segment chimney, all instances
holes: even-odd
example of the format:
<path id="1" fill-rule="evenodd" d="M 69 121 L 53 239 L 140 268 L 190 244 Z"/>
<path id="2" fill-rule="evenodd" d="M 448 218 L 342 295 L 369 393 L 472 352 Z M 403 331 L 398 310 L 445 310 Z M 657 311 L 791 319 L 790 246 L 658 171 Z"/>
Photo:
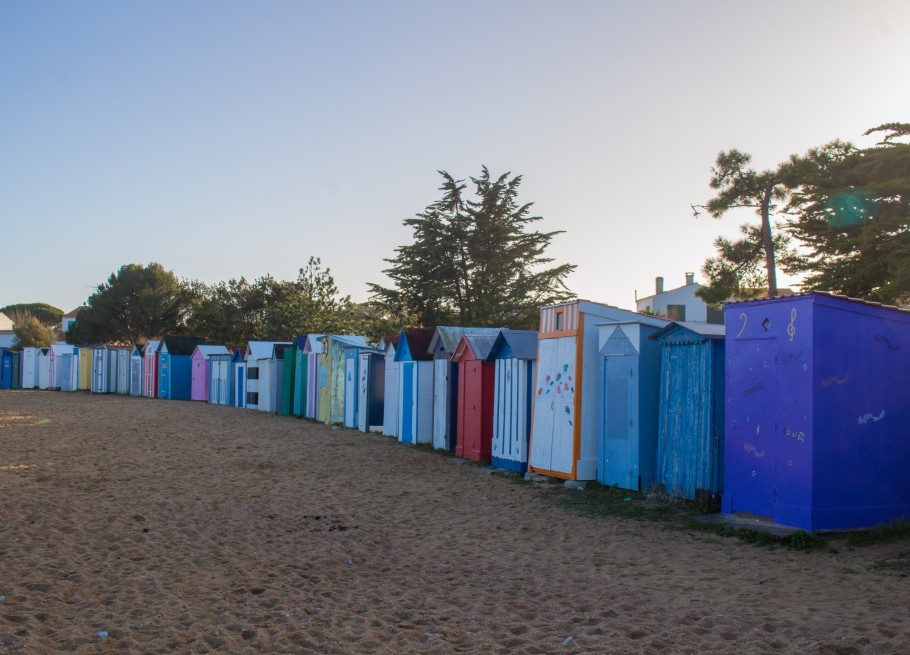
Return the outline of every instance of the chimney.
<path id="1" fill-rule="evenodd" d="M 661 294 L 664 290 L 664 277 L 656 277 L 655 284 L 656 290 L 656 294 Z"/>
<path id="2" fill-rule="evenodd" d="M 694 284 L 694 273 L 690 272 L 685 273 L 686 286 Z"/>

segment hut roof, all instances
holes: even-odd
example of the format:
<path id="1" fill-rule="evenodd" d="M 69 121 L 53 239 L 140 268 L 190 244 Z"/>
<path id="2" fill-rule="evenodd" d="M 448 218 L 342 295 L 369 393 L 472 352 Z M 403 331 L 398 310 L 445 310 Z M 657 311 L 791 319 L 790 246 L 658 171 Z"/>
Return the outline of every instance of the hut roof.
<path id="1" fill-rule="evenodd" d="M 221 355 L 226 354 L 230 354 L 226 346 L 222 345 L 209 345 L 201 344 L 196 347 L 195 351 L 199 352 L 207 359 L 211 356 L 217 354 Z"/>
<path id="2" fill-rule="evenodd" d="M 487 358 L 491 360 L 497 357 L 501 352 L 509 351 L 514 358 L 525 360 L 536 360 L 538 347 L 538 332 L 531 330 L 517 330 L 505 329 L 500 332 Z"/>
<path id="3" fill-rule="evenodd" d="M 463 355 L 466 346 L 468 346 L 476 359 L 484 361 L 488 360 L 490 353 L 498 335 L 479 334 L 464 334 L 460 340 L 452 356 L 452 361 L 459 361 Z"/>
<path id="4" fill-rule="evenodd" d="M 740 304 L 758 302 L 773 300 L 801 298 L 807 297 L 815 295 L 828 297 L 874 307 L 879 307 L 885 309 L 892 310 L 904 313 L 910 313 L 910 307 L 903 307 L 892 305 L 888 305 L 876 302 L 848 296 L 827 291 L 818 290 L 815 290 L 804 293 L 778 296 L 774 298 L 765 297 L 739 300 L 733 300 L 722 303 L 725 305 L 732 304 Z"/>
<path id="5" fill-rule="evenodd" d="M 204 343 L 204 338 L 189 336 L 187 337 L 166 337 L 161 340 L 158 347 L 158 351 L 161 352 L 166 348 L 168 353 L 172 355 L 191 355 L 197 346 Z"/>
<path id="6" fill-rule="evenodd" d="M 650 339 L 655 340 L 659 339 L 668 334 L 681 328 L 692 331 L 702 337 L 714 339 L 723 339 L 725 335 L 725 325 L 697 322 L 690 322 L 678 321 L 673 322 L 654 333 L 649 336 Z"/>
<path id="7" fill-rule="evenodd" d="M 270 359 L 275 357 L 275 346 L 280 345 L 290 346 L 292 342 L 266 341 L 250 341 L 247 346 L 245 359 L 248 361 L 253 360 Z"/>
<path id="8" fill-rule="evenodd" d="M 461 337 L 466 334 L 479 335 L 493 335 L 494 339 L 503 328 L 464 327 L 452 326 L 437 326 L 427 350 L 433 353 L 441 340 L 444 352 L 453 353 Z"/>
<path id="9" fill-rule="evenodd" d="M 433 328 L 408 328 L 402 330 L 401 335 L 404 339 L 412 359 L 416 361 L 424 361 L 433 359 L 432 353 L 430 345 L 436 330 Z M 396 361 L 398 358 L 398 352 L 396 352 Z M 399 346 L 401 343 L 401 339 L 399 339 Z"/>

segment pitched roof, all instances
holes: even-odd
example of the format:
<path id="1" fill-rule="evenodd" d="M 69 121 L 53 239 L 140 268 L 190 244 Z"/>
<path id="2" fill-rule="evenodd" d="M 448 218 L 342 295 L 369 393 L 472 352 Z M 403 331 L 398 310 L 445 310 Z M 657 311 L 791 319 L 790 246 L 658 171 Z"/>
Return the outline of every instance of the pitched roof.
<path id="1" fill-rule="evenodd" d="M 425 361 L 433 359 L 429 346 L 435 334 L 435 328 L 407 328 L 402 330 L 401 335 L 404 339 L 411 356 L 411 359 L 415 361 Z M 396 361 L 399 360 L 400 349 L 396 347 Z M 399 345 L 401 345 L 401 339 L 399 339 Z"/>
<path id="2" fill-rule="evenodd" d="M 464 334 L 452 356 L 452 361 L 458 361 L 463 355 L 464 350 L 463 343 L 468 346 L 476 359 L 483 361 L 487 361 L 498 334 L 494 335 L 485 334 L 481 335 L 473 334 Z"/>
<path id="3" fill-rule="evenodd" d="M 274 357 L 275 345 L 291 345 L 290 342 L 268 341 L 249 341 L 246 351 L 245 356 L 246 361 L 264 359 L 270 359 Z"/>
<path id="4" fill-rule="evenodd" d="M 525 360 L 536 360 L 538 348 L 538 332 L 533 330 L 518 330 L 504 329 L 500 333 L 495 342 L 488 357 L 490 359 L 495 359 L 498 354 L 502 352 L 507 348 L 515 358 Z"/>
<path id="5" fill-rule="evenodd" d="M 196 350 L 207 359 L 213 355 L 217 355 L 230 354 L 226 346 L 222 345 L 211 345 L 201 344 L 196 347 L 194 354 Z"/>
<path id="6" fill-rule="evenodd" d="M 68 313 L 64 314 L 61 318 L 75 318 L 86 306 L 79 306 L 74 309 Z"/>
<path id="7" fill-rule="evenodd" d="M 714 324 L 699 322 L 676 321 L 671 323 L 650 335 L 648 339 L 656 340 L 681 328 L 691 331 L 703 337 L 711 339 L 723 339 L 725 336 L 725 326 L 720 324 Z"/>
<path id="8" fill-rule="evenodd" d="M 483 335 L 497 335 L 503 328 L 466 327 L 454 326 L 436 326 L 434 334 L 428 348 L 429 352 L 434 352 L 440 340 L 445 353 L 453 353 L 461 337 L 466 334 Z"/>
<path id="9" fill-rule="evenodd" d="M 168 353 L 172 355 L 191 355 L 197 346 L 204 343 L 204 339 L 199 337 L 183 336 L 178 337 L 164 337 L 159 344 L 158 351 L 161 352 L 166 348 Z"/>

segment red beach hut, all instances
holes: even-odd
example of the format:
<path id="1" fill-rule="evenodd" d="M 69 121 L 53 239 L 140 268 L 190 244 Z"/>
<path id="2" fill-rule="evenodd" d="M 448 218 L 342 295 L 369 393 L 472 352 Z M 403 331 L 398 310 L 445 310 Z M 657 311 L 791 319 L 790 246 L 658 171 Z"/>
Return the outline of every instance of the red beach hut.
<path id="1" fill-rule="evenodd" d="M 492 446 L 495 387 L 495 363 L 486 361 L 499 333 L 488 335 L 465 334 L 461 337 L 452 356 L 452 361 L 459 365 L 458 379 L 457 424 L 455 452 L 457 456 L 477 461 L 490 461 L 492 456 Z"/>

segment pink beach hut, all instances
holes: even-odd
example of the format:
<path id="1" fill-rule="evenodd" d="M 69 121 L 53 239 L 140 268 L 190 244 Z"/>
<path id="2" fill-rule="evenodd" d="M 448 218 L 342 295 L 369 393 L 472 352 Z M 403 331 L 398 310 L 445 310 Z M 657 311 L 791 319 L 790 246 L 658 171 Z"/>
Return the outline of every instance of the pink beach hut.
<path id="1" fill-rule="evenodd" d="M 210 358 L 211 355 L 230 355 L 230 352 L 225 345 L 198 345 L 194 351 L 191 358 L 191 400 L 208 401 Z"/>
<path id="2" fill-rule="evenodd" d="M 145 344 L 144 357 L 144 363 L 142 368 L 143 382 L 142 396 L 154 398 L 158 396 L 158 351 L 160 340 L 150 340 Z"/>

